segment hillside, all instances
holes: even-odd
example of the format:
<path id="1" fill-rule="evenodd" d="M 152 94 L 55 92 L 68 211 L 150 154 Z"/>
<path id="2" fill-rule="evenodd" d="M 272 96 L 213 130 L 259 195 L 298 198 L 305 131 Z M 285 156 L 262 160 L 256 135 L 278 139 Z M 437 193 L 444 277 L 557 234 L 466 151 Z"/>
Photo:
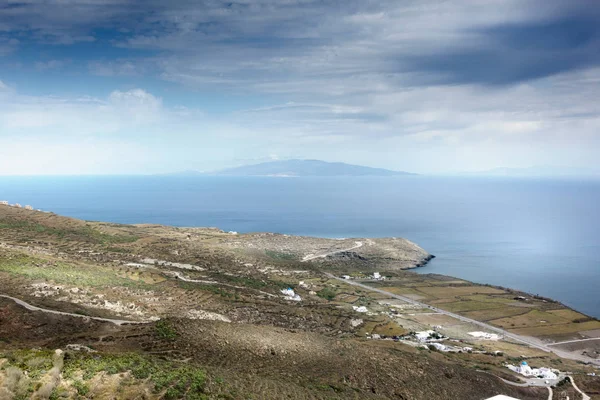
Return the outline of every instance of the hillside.
<path id="1" fill-rule="evenodd" d="M 0 205 L 0 398 L 228 399 L 481 399 L 502 393 L 524 400 L 547 399 L 547 389 L 512 386 L 493 375 L 517 381 L 501 364 L 525 353 L 551 364 L 558 358 L 508 342 L 494 345 L 465 337 L 461 340 L 475 352 L 445 353 L 396 338 L 425 327 L 414 315 L 432 319 L 430 310 L 413 308 L 403 318 L 389 305 L 397 300 L 329 278 L 324 271 L 357 275 L 386 270 L 390 281 L 398 281 L 440 297 L 447 284 L 463 293 L 493 293 L 490 289 L 438 276 L 426 277 L 402 271 L 425 263 L 432 257 L 417 245 L 405 239 L 325 239 L 264 233 L 234 234 L 211 228 L 178 228 L 156 225 L 123 225 L 82 221 L 51 214 Z M 560 366 L 584 372 L 588 368 L 565 359 Z M 293 287 L 297 300 L 280 292 Z M 539 302 L 547 309 L 561 308 L 559 304 Z M 495 348 L 508 352 L 504 357 L 491 352 Z M 368 313 L 357 312 L 357 307 L 367 307 Z"/>
<path id="2" fill-rule="evenodd" d="M 282 161 L 276 161 L 221 170 L 211 173 L 211 175 L 236 176 L 291 176 L 295 177 L 304 176 L 384 176 L 415 175 L 407 172 L 368 167 L 337 162 L 328 162 L 316 160 L 286 160 Z"/>

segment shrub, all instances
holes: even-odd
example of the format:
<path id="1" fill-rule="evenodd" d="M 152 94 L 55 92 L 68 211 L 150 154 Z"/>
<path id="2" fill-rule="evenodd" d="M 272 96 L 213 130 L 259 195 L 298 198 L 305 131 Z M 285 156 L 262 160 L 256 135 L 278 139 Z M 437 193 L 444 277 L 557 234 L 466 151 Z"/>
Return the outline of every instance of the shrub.
<path id="1" fill-rule="evenodd" d="M 168 321 L 164 320 L 159 320 L 155 326 L 155 332 L 157 336 L 161 339 L 171 341 L 175 340 L 177 336 L 177 332 Z"/>
<path id="2" fill-rule="evenodd" d="M 84 382 L 79 380 L 75 380 L 73 383 L 73 386 L 76 390 L 78 394 L 82 396 L 86 396 L 89 392 L 89 386 L 85 383 Z"/>
<path id="3" fill-rule="evenodd" d="M 317 292 L 317 296 L 326 299 L 330 301 L 334 299 L 336 295 L 337 294 L 335 290 L 329 287 L 326 287 Z"/>

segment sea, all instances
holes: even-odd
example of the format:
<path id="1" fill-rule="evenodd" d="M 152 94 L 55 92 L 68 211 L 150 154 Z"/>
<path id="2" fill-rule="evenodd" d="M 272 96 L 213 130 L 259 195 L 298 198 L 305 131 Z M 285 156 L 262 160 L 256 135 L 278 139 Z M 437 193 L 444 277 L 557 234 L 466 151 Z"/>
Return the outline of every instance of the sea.
<path id="1" fill-rule="evenodd" d="M 460 177 L 427 177 L 423 176 L 314 178 L 170 176 L 79 176 L 75 177 L 0 177 L 0 200 L 29 204 L 37 208 L 80 219 L 121 223 L 152 223 L 190 227 L 217 227 L 226 231 L 249 232 L 273 232 L 334 238 L 403 237 L 415 242 L 437 257 L 427 265 L 414 271 L 448 275 L 476 282 L 509 287 L 552 298 L 591 316 L 600 317 L 600 180 L 549 180 Z"/>

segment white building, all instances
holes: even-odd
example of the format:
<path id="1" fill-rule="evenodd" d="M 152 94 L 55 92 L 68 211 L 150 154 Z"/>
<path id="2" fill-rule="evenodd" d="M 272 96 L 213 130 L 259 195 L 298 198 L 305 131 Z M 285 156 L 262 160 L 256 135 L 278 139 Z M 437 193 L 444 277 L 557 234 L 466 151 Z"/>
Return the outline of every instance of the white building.
<path id="1" fill-rule="evenodd" d="M 382 277 L 379 272 L 374 272 L 372 277 L 374 278 L 372 279 L 381 279 Z"/>
<path id="2" fill-rule="evenodd" d="M 0 201 L 0 205 L 9 205 L 9 202 L 7 201 Z"/>
<path id="3" fill-rule="evenodd" d="M 15 202 L 14 207 L 18 208 L 22 208 L 21 204 L 17 203 L 16 204 Z"/>
<path id="4" fill-rule="evenodd" d="M 293 289 L 289 288 L 281 290 L 281 293 L 284 294 L 286 300 L 295 301 L 301 301 L 301 297 L 297 294 L 295 293 Z"/>
<path id="5" fill-rule="evenodd" d="M 31 210 L 32 212 L 33 208 L 31 205 L 26 205 L 24 208 L 27 210 Z"/>
<path id="6" fill-rule="evenodd" d="M 553 370 L 549 368 L 544 367 L 538 368 L 531 368 L 525 360 L 519 366 L 507 365 L 507 368 L 511 369 L 511 370 L 524 376 L 533 377 L 538 377 L 542 379 L 547 379 L 551 380 L 558 379 L 558 370 Z"/>

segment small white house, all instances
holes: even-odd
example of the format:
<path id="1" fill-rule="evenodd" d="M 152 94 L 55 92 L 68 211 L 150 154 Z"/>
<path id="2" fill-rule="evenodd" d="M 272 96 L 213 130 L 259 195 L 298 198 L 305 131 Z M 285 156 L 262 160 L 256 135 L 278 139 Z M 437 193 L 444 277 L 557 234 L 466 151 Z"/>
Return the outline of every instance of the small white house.
<path id="1" fill-rule="evenodd" d="M 379 272 L 374 272 L 373 275 L 373 279 L 380 279 L 382 278 Z"/>
<path id="2" fill-rule="evenodd" d="M 27 210 L 28 210 L 32 211 L 33 209 L 34 208 L 30 205 L 26 205 L 24 208 Z"/>
<path id="3" fill-rule="evenodd" d="M 295 292 L 292 288 L 289 288 L 281 290 L 281 293 L 286 297 L 283 297 L 287 300 L 294 301 L 300 301 L 302 300 L 300 296 L 297 294 Z"/>
<path id="4" fill-rule="evenodd" d="M 14 207 L 18 208 L 22 208 L 21 204 L 17 203 L 16 204 L 15 202 Z"/>
<path id="5" fill-rule="evenodd" d="M 7 201 L 0 201 L 0 205 L 9 205 L 9 202 Z"/>
<path id="6" fill-rule="evenodd" d="M 352 278 L 348 275 L 342 275 L 341 277 L 346 280 L 348 280 Z"/>

